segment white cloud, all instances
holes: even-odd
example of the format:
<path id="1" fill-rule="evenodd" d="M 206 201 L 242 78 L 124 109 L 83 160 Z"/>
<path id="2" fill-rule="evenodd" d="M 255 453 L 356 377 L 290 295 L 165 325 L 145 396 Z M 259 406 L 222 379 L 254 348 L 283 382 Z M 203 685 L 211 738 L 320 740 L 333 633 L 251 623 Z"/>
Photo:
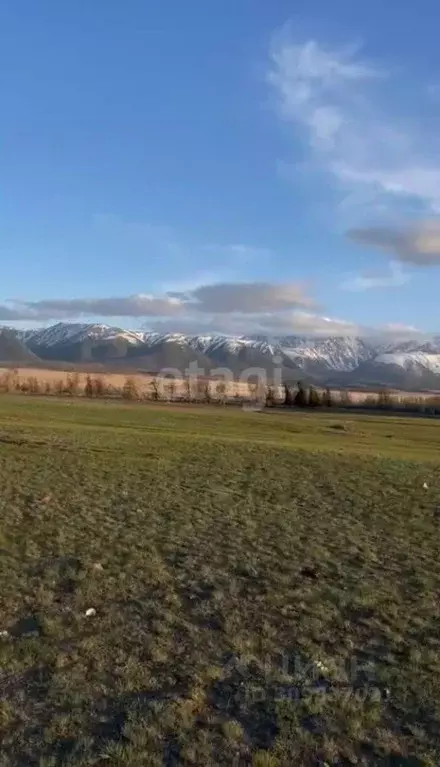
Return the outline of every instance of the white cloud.
<path id="1" fill-rule="evenodd" d="M 298 43 L 285 30 L 275 38 L 271 49 L 268 79 L 276 95 L 279 112 L 282 118 L 295 128 L 295 139 L 303 140 L 311 166 L 330 175 L 336 187 L 347 194 L 355 204 L 359 195 L 365 200 L 363 188 L 368 190 L 367 194 L 379 207 L 381 198 L 400 202 L 409 199 L 432 210 L 440 210 L 440 164 L 432 160 L 438 153 L 437 131 L 426 132 L 429 121 L 425 121 L 425 132 L 396 117 L 389 104 L 391 90 L 382 96 L 380 88 L 391 78 L 387 73 L 362 60 L 359 49 L 352 46 L 337 50 L 326 47 L 314 40 Z"/>

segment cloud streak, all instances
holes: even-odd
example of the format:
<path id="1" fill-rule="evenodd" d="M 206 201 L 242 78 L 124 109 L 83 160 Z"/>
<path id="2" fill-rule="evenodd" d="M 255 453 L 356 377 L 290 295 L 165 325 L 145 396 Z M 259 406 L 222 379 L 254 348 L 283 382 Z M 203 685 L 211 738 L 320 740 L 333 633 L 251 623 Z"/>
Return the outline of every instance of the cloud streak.
<path id="1" fill-rule="evenodd" d="M 370 290 L 399 287 L 409 282 L 409 275 L 403 271 L 399 262 L 392 262 L 390 266 L 390 273 L 385 275 L 369 274 L 364 274 L 356 275 L 347 279 L 341 284 L 341 289 L 356 292 L 364 292 Z"/>
<path id="2" fill-rule="evenodd" d="M 399 261 L 422 267 L 426 267 L 440 265 L 440 221 L 428 221 L 419 223 L 410 227 L 395 228 L 387 227 L 371 227 L 351 229 L 347 233 L 348 238 L 358 244 L 375 249 L 383 250 L 390 254 Z"/>
<path id="3" fill-rule="evenodd" d="M 150 295 L 140 294 L 123 297 L 81 298 L 64 299 L 54 298 L 35 301 L 8 301 L 0 306 L 0 320 L 13 321 L 28 320 L 37 321 L 77 319 L 83 317 L 124 317 L 148 319 L 157 318 L 168 319 L 194 317 L 205 315 L 238 315 L 244 317 L 256 314 L 277 313 L 298 308 L 312 308 L 316 303 L 305 294 L 301 286 L 294 283 L 282 284 L 261 282 L 251 283 L 222 283 L 201 285 L 186 292 L 178 291 L 168 292 L 162 295 Z"/>
<path id="4" fill-rule="evenodd" d="M 292 126 L 294 141 L 302 141 L 311 167 L 328 174 L 334 186 L 344 193 L 346 205 L 351 199 L 374 207 L 393 202 L 412 201 L 434 211 L 440 210 L 440 166 L 433 159 L 438 152 L 437 134 L 414 126 L 397 117 L 390 106 L 392 90 L 381 91 L 394 82 L 391 75 L 361 58 L 359 49 L 351 45 L 341 49 L 330 48 L 313 39 L 303 42 L 295 41 L 285 28 L 274 39 L 271 47 L 268 81 L 276 97 L 278 113 L 283 120 Z M 426 109 L 434 107 L 427 102 Z M 425 126 L 429 125 L 429 119 L 424 121 Z"/>

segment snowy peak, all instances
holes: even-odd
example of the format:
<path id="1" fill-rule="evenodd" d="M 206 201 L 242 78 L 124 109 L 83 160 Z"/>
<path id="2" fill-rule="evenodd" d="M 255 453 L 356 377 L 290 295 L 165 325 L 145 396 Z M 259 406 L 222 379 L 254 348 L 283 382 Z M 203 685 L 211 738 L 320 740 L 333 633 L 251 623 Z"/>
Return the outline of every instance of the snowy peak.
<path id="1" fill-rule="evenodd" d="M 203 358 L 211 369 L 225 364 L 236 372 L 254 365 L 273 369 L 274 364 L 281 364 L 284 372 L 300 371 L 318 381 L 342 380 L 361 383 L 368 378 L 374 381 L 377 374 L 382 381 L 386 369 L 391 378 L 396 378 L 398 368 L 403 374 L 409 373 L 413 380 L 440 374 L 440 336 L 404 340 L 394 343 L 381 339 L 341 336 L 326 337 L 288 336 L 269 338 L 262 336 L 231 336 L 210 334 L 189 336 L 181 333 L 161 333 L 152 331 L 128 330 L 100 323 L 71 323 L 59 322 L 51 327 L 13 332 L 29 349 L 43 359 L 78 361 L 96 361 L 129 360 L 154 358 L 159 369 L 163 360 L 166 367 L 175 358 L 180 366 L 183 359 Z"/>
<path id="2" fill-rule="evenodd" d="M 376 364 L 381 364 L 396 365 L 408 371 L 415 371 L 424 369 L 433 373 L 440 375 L 440 353 L 427 353 L 423 350 L 406 352 L 385 353 L 378 355 L 375 359 Z"/>
<path id="3" fill-rule="evenodd" d="M 60 344 L 75 343 L 80 343 L 85 340 L 102 341 L 108 341 L 118 338 L 123 338 L 130 343 L 137 344 L 142 343 L 143 337 L 142 333 L 131 331 L 126 331 L 119 328 L 102 324 L 78 323 L 66 323 L 60 322 L 48 328 L 24 331 L 20 335 L 23 341 L 34 346 L 49 348 Z"/>
<path id="4" fill-rule="evenodd" d="M 279 339 L 279 345 L 284 354 L 301 367 L 306 368 L 311 364 L 326 366 L 329 370 L 340 371 L 352 371 L 362 362 L 372 359 L 375 355 L 375 351 L 371 344 L 360 338 L 348 337 L 315 338 L 305 337 L 286 337 Z"/>

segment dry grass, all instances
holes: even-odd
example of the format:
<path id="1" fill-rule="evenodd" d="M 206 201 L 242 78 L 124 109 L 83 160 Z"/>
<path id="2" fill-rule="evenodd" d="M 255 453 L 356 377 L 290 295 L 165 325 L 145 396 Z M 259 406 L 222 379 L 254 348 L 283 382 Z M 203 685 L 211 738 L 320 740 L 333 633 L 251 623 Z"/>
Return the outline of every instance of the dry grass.
<path id="1" fill-rule="evenodd" d="M 111 401 L 10 397 L 0 398 L 0 629 L 9 633 L 0 638 L 0 765 L 7 767 L 103 767 L 108 764 L 120 767 L 350 767 L 434 767 L 440 763 L 440 684 L 438 594 L 440 590 L 438 457 L 440 444 L 439 424 L 429 420 L 297 412 L 254 414 L 234 408 L 159 406 Z"/>

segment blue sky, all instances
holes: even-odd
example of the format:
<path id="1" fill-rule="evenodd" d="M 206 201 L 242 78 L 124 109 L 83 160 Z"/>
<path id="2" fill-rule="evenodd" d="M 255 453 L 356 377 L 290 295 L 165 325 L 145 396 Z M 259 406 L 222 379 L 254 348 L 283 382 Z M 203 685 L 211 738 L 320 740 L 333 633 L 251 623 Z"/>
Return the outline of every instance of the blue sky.
<path id="1" fill-rule="evenodd" d="M 434 1 L 354 3 L 348 0 L 317 0 L 313 3 L 257 0 L 189 0 L 60 2 L 56 0 L 4 0 L 0 5 L 1 48 L 0 53 L 0 256 L 1 260 L 0 319 L 3 323 L 31 325 L 66 320 L 96 320 L 129 326 L 196 331 L 308 333 L 368 332 L 373 328 L 389 334 L 440 330 L 437 307 L 440 255 L 440 53 L 436 39 L 440 12 Z"/>

